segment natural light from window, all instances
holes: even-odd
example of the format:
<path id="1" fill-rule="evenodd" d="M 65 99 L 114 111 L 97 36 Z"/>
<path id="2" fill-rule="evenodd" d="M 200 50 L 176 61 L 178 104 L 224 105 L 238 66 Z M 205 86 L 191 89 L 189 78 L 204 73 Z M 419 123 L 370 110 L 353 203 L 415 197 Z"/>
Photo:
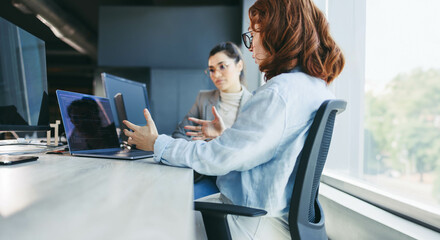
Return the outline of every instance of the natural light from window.
<path id="1" fill-rule="evenodd" d="M 365 92 L 364 145 L 363 179 L 374 186 L 394 194 L 440 210 L 440 25 L 440 0 L 366 0 L 366 47 Z"/>

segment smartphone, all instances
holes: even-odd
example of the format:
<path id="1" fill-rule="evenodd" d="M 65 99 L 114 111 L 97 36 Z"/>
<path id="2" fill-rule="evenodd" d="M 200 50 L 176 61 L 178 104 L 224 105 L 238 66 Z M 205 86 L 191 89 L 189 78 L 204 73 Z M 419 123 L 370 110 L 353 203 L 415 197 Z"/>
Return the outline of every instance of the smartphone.
<path id="1" fill-rule="evenodd" d="M 125 144 L 128 140 L 128 137 L 124 134 L 123 130 L 126 129 L 129 131 L 131 130 L 123 123 L 123 120 L 127 120 L 126 110 L 122 94 L 121 93 L 117 93 L 114 97 L 114 99 L 116 110 L 118 117 L 120 128 L 121 129 L 120 138 L 121 142 L 125 142 Z"/>
<path id="2" fill-rule="evenodd" d="M 16 164 L 33 161 L 35 161 L 39 158 L 36 156 L 30 156 L 12 155 L 0 155 L 0 165 L 11 165 Z"/>

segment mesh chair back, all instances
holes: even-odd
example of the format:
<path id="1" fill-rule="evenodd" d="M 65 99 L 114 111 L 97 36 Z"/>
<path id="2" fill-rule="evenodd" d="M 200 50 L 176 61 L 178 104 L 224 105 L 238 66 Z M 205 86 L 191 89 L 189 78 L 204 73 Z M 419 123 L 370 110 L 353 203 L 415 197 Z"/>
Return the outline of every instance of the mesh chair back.
<path id="1" fill-rule="evenodd" d="M 292 239 L 327 239 L 324 223 L 324 217 L 322 209 L 317 198 L 319 185 L 321 176 L 326 160 L 332 136 L 336 114 L 344 111 L 346 107 L 346 102 L 342 100 L 328 100 L 323 102 L 317 111 L 313 122 L 311 126 L 303 148 L 297 160 L 293 173 L 296 173 L 294 186 L 290 203 L 289 220 L 290 231 Z"/>

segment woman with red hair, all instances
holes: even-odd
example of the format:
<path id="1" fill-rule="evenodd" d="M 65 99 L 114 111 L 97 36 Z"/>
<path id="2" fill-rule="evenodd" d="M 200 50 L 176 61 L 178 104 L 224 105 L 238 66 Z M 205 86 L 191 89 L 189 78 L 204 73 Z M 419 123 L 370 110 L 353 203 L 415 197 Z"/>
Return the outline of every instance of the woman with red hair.
<path id="1" fill-rule="evenodd" d="M 327 21 L 324 15 L 314 4 L 312 0 L 257 0 L 249 9 L 250 24 L 249 32 L 243 34 L 244 45 L 252 52 L 256 63 L 265 75 L 266 84 L 257 89 L 254 94 L 241 109 L 233 126 L 225 130 L 212 122 L 203 122 L 201 128 L 218 131 L 219 136 L 211 141 L 188 141 L 158 134 L 154 123 L 148 111 L 144 111 L 148 125 L 141 127 L 125 122 L 134 132 L 125 131 L 130 144 L 136 144 L 138 148 L 155 151 L 154 161 L 170 165 L 189 167 L 202 174 L 217 176 L 217 185 L 221 193 L 209 196 L 204 200 L 217 201 L 264 209 L 268 212 L 268 216 L 257 218 L 227 216 L 233 239 L 290 239 L 288 224 L 288 216 L 290 198 L 293 190 L 293 177 L 291 177 L 297 158 L 303 146 L 314 117 L 321 103 L 334 97 L 327 87 L 340 73 L 344 65 L 344 58 L 342 52 L 330 35 Z"/>

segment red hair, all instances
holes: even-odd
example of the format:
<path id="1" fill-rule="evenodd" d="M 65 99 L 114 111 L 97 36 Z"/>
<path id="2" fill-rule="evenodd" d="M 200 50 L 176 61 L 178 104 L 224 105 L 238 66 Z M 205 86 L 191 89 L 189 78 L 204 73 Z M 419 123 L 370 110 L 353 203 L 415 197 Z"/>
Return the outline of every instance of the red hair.
<path id="1" fill-rule="evenodd" d="M 277 75 L 287 72 L 298 65 L 301 66 L 302 70 L 309 75 L 323 79 L 329 84 L 339 75 L 345 65 L 345 60 L 341 50 L 330 35 L 328 23 L 324 15 L 315 5 L 311 0 L 258 0 L 249 8 L 249 14 L 252 30 L 260 33 L 263 48 L 268 52 L 268 57 L 261 62 L 260 67 L 260 71 L 264 72 L 266 81 Z M 254 28 L 256 24 L 260 25 L 258 29 Z"/>

